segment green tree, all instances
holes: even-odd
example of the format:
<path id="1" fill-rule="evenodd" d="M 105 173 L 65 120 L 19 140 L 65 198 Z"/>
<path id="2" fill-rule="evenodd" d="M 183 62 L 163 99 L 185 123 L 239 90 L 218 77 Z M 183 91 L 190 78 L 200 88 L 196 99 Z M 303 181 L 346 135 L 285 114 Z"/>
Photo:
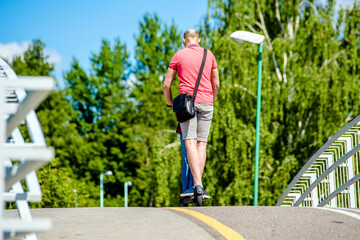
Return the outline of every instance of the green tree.
<path id="1" fill-rule="evenodd" d="M 218 65 L 220 69 L 221 89 L 215 104 L 215 112 L 209 144 L 209 159 L 205 173 L 205 181 L 211 194 L 219 197 L 211 199 L 214 205 L 252 204 L 255 123 L 256 85 L 256 64 L 257 48 L 249 43 L 239 46 L 229 39 L 229 35 L 236 30 L 247 30 L 265 35 L 263 62 L 263 79 L 260 158 L 260 205 L 274 205 L 289 182 L 312 154 L 330 137 L 358 113 L 359 103 L 355 90 L 359 88 L 358 76 L 349 69 L 354 69 L 359 48 L 356 42 L 359 38 L 355 28 L 359 23 L 358 12 L 359 6 L 355 5 L 352 11 L 343 12 L 334 30 L 331 20 L 335 18 L 334 1 L 328 1 L 325 6 L 315 1 L 292 2 L 288 1 L 209 1 L 209 12 L 204 25 L 202 33 L 205 37 L 207 46 L 213 51 L 218 60 Z M 349 38 L 340 38 L 343 15 L 345 25 L 349 32 Z"/>
<path id="2" fill-rule="evenodd" d="M 360 6 L 355 3 L 352 8 L 340 11 L 337 25 L 332 24 L 336 14 L 334 7 L 335 1 L 329 0 L 324 4 L 314 0 L 297 2 L 280 0 L 227 1 L 209 0 L 207 14 L 200 30 L 202 45 L 213 52 L 217 60 L 220 76 L 220 91 L 215 103 L 215 110 L 209 138 L 204 183 L 208 192 L 212 197 L 207 203 L 211 205 L 249 205 L 253 203 L 254 153 L 255 135 L 257 52 L 256 46 L 246 43 L 240 46 L 230 40 L 229 35 L 236 30 L 247 30 L 265 35 L 263 62 L 263 80 L 260 155 L 260 187 L 259 205 L 274 205 L 290 181 L 314 152 L 344 125 L 359 113 L 359 47 Z M 79 205 L 84 206 L 97 206 L 99 194 L 98 187 L 100 173 L 110 169 L 115 175 L 106 177 L 105 184 L 108 195 L 105 199 L 106 206 L 119 206 L 123 199 L 123 181 L 133 181 L 129 194 L 130 206 L 177 206 L 181 177 L 181 161 L 180 142 L 174 131 L 176 123 L 174 114 L 165 108 L 165 102 L 162 91 L 162 81 L 170 60 L 174 53 L 181 48 L 181 36 L 174 23 L 170 25 L 163 24 L 156 14 L 146 14 L 139 24 L 139 31 L 135 38 L 135 65 L 131 67 L 126 46 L 116 39 L 113 44 L 103 39 L 99 53 L 92 54 L 90 60 L 91 66 L 88 71 L 83 69 L 75 58 L 70 69 L 65 74 L 66 88 L 53 93 L 39 108 L 37 112 L 48 144 L 56 148 L 56 159 L 38 172 L 43 189 L 44 201 L 38 206 L 69 207 L 74 205 L 75 194 L 73 190 L 77 189 Z M 44 44 L 37 39 L 22 57 L 16 57 L 11 65 L 19 75 L 50 75 L 53 69 L 43 52 Z M 177 84 L 173 84 L 173 94 L 177 95 Z"/>
<path id="3" fill-rule="evenodd" d="M 99 182 L 99 174 L 109 170 L 113 171 L 115 175 L 107 177 L 106 188 L 113 198 L 119 199 L 122 192 L 125 177 L 131 176 L 135 173 L 138 166 L 136 159 L 129 157 L 127 153 L 128 149 L 133 137 L 129 128 L 134 120 L 135 116 L 133 108 L 133 102 L 128 100 L 129 96 L 127 89 L 127 81 L 130 65 L 126 46 L 116 39 L 112 47 L 109 41 L 103 40 L 99 54 L 93 53 L 90 59 L 91 67 L 88 73 L 81 67 L 76 59 L 74 59 L 70 70 L 65 74 L 66 88 L 66 92 L 74 111 L 74 116 L 71 122 L 75 124 L 78 132 L 83 140 L 87 142 L 89 146 L 84 153 L 82 158 L 73 162 L 73 169 L 79 177 L 84 179 L 97 185 Z"/>
<path id="4" fill-rule="evenodd" d="M 146 14 L 139 25 L 139 33 L 136 37 L 135 55 L 136 63 L 134 67 L 133 73 L 136 79 L 129 87 L 130 99 L 133 103 L 134 116 L 134 121 L 128 125 L 131 136 L 129 134 L 126 156 L 136 162 L 136 172 L 131 174 L 129 179 L 134 182 L 130 194 L 131 198 L 130 204 L 136 206 L 165 206 L 174 205 L 177 200 L 176 193 L 180 192 L 180 186 L 179 182 L 181 159 L 179 151 L 179 141 L 175 133 L 168 133 L 168 130 L 174 130 L 176 126 L 175 118 L 173 114 L 164 107 L 165 103 L 162 91 L 162 81 L 170 60 L 175 51 L 180 47 L 181 39 L 179 34 L 175 25 L 168 26 L 162 24 L 157 15 Z M 174 91 L 176 94 L 176 86 L 174 86 Z M 175 140 L 176 144 L 172 144 Z"/>
<path id="5" fill-rule="evenodd" d="M 49 56 L 46 56 L 44 52 L 45 44 L 40 39 L 32 40 L 32 43 L 27 50 L 22 56 L 15 56 L 11 64 L 12 67 L 18 75 L 41 76 L 49 76 L 54 69 L 54 65 L 48 62 Z"/>
<path id="6" fill-rule="evenodd" d="M 37 171 L 43 195 L 43 201 L 39 203 L 32 203 L 31 206 L 36 207 L 65 207 L 74 206 L 75 202 L 74 189 L 78 189 L 78 194 L 79 206 L 86 206 L 87 193 L 82 183 L 77 181 L 70 167 L 72 158 L 82 158 L 77 151 L 86 145 L 76 134 L 76 130 L 74 124 L 70 124 L 72 109 L 65 97 L 63 90 L 57 89 L 38 107 L 37 114 L 48 145 L 55 148 L 56 158 L 51 162 Z M 18 56 L 13 59 L 11 66 L 17 75 L 44 76 L 50 76 L 54 69 L 54 65 L 48 62 L 49 57 L 44 54 L 45 43 L 38 39 L 32 42 L 28 49 L 22 56 Z M 29 139 L 27 132 L 26 126 L 21 126 L 20 128 L 25 138 Z"/>

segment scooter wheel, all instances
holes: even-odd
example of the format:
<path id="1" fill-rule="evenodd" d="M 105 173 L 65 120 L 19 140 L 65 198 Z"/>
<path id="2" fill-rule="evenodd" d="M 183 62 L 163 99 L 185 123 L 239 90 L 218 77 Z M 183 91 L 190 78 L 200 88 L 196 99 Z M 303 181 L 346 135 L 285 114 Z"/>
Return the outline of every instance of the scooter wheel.
<path id="1" fill-rule="evenodd" d="M 203 196 L 203 189 L 202 191 L 201 186 L 197 185 L 195 188 L 194 195 L 195 200 L 194 198 L 195 207 L 196 206 L 202 206 Z"/>
<path id="2" fill-rule="evenodd" d="M 198 196 L 196 199 L 195 204 L 195 206 L 202 206 L 202 196 Z"/>

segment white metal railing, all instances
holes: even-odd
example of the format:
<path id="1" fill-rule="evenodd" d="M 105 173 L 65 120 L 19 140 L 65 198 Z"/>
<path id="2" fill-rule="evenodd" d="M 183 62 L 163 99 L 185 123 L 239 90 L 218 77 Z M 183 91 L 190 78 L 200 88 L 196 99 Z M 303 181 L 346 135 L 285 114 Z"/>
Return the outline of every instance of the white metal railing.
<path id="1" fill-rule="evenodd" d="M 5 61 L 0 58 L 0 212 L 0 239 L 17 236 L 18 237 L 24 235 L 24 239 L 31 240 L 37 239 L 34 232 L 50 230 L 51 222 L 49 219 L 43 219 L 33 220 L 30 213 L 28 202 L 37 202 L 41 201 L 41 190 L 35 170 L 49 161 L 54 157 L 54 150 L 46 146 L 45 139 L 38 119 L 34 110 L 48 95 L 54 87 L 54 79 L 51 77 L 18 77 Z M 4 218 L 4 202 L 15 202 L 18 209 L 19 219 L 8 219 Z M 18 126 L 25 122 L 30 138 L 31 142 L 25 142 L 20 130 Z M 27 192 L 24 191 L 21 181 L 24 180 L 27 188 Z"/>
<path id="2" fill-rule="evenodd" d="M 360 114 L 337 133 L 316 152 L 295 177 L 277 202 L 276 206 L 293 206 L 318 207 L 322 206 L 348 208 L 360 208 L 360 181 L 360 157 L 359 153 L 360 149 Z"/>

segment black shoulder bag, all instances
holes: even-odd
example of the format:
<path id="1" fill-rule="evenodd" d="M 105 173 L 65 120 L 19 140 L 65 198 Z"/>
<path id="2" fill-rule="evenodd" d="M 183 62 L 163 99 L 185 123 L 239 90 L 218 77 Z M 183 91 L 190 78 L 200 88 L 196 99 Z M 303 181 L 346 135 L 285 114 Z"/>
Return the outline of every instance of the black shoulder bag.
<path id="1" fill-rule="evenodd" d="M 195 112 L 194 103 L 202 75 L 204 66 L 205 64 L 207 54 L 207 50 L 205 48 L 204 51 L 203 57 L 196 84 L 194 91 L 193 96 L 189 94 L 181 94 L 174 99 L 173 102 L 173 112 L 175 112 L 176 113 L 177 121 L 181 123 L 189 120 L 190 119 L 195 117 Z"/>

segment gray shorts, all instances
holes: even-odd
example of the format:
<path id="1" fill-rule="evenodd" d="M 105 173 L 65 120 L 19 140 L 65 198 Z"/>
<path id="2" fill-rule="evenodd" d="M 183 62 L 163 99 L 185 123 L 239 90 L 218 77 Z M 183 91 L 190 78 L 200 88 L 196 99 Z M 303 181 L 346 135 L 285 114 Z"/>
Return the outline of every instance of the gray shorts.
<path id="1" fill-rule="evenodd" d="M 205 104 L 195 103 L 195 110 L 196 112 L 195 117 L 183 123 L 180 123 L 183 139 L 183 140 L 190 139 L 197 139 L 198 141 L 207 142 L 207 140 L 209 133 L 211 122 L 213 115 L 213 105 Z"/>

